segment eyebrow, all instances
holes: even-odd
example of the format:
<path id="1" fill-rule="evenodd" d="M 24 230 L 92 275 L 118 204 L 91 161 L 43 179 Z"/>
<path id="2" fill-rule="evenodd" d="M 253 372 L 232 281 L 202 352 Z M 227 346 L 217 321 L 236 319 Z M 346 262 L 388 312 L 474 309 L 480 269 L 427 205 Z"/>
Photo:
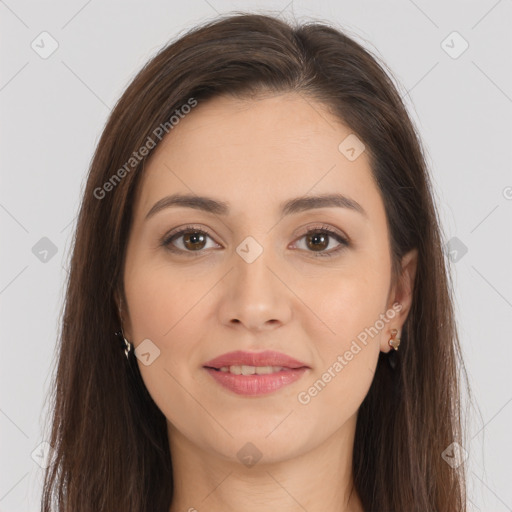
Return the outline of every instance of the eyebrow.
<path id="1" fill-rule="evenodd" d="M 281 204 L 281 214 L 284 216 L 306 211 L 311 209 L 315 209 L 331 207 L 336 207 L 349 209 L 359 213 L 365 217 L 369 216 L 360 204 L 354 200 L 341 194 L 335 194 L 327 194 L 315 196 L 304 196 L 288 200 Z M 183 207 L 195 209 L 218 215 L 229 215 L 229 204 L 209 197 L 185 194 L 174 194 L 162 198 L 155 203 L 146 215 L 145 220 L 147 220 L 162 210 L 172 207 Z"/>

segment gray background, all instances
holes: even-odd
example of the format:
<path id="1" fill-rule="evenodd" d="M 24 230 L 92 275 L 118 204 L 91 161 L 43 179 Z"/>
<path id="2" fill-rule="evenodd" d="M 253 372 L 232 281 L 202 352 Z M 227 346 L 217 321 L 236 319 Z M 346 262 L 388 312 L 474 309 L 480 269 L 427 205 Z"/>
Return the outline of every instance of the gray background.
<path id="1" fill-rule="evenodd" d="M 511 148 L 512 138 L 511 1 L 435 1 L 417 0 L 320 2 L 192 0 L 185 2 L 98 0 L 44 3 L 10 0 L 0 1 L 1 59 L 0 63 L 1 149 L 0 227 L 1 231 L 0 274 L 1 333 L 0 422 L 0 512 L 38 511 L 42 472 L 40 444 L 44 441 L 43 421 L 75 219 L 88 166 L 109 111 L 137 71 L 161 46 L 195 24 L 234 9 L 268 12 L 288 18 L 331 20 L 387 63 L 397 80 L 426 148 L 454 277 L 457 317 L 463 349 L 477 407 L 471 410 L 470 431 L 466 448 L 471 510 L 500 512 L 512 510 L 512 446 L 511 325 L 512 311 L 511 238 L 512 196 Z M 40 52 L 51 49 L 51 37 L 58 42 L 58 49 L 45 59 Z M 470 46 L 459 55 L 465 40 Z"/>

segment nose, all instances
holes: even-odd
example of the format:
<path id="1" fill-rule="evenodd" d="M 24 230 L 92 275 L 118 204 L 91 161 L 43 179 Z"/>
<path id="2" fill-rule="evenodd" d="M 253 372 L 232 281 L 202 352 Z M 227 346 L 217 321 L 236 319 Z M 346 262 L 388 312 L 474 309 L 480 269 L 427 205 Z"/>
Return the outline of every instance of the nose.
<path id="1" fill-rule="evenodd" d="M 236 253 L 232 256 L 234 266 L 222 282 L 223 290 L 219 312 L 221 323 L 233 327 L 238 325 L 254 332 L 274 329 L 289 322 L 292 315 L 292 300 L 293 294 L 280 273 L 275 260 L 269 257 L 270 249 L 265 249 L 255 260 L 250 263 Z"/>

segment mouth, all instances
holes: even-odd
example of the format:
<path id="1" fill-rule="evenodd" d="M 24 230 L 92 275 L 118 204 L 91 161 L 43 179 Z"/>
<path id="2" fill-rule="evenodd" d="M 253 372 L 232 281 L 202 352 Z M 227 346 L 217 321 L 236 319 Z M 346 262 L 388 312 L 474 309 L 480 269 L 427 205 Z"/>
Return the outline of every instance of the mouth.
<path id="1" fill-rule="evenodd" d="M 220 356 L 204 364 L 203 367 L 213 379 L 221 388 L 237 395 L 248 396 L 252 397 L 266 395 L 274 392 L 299 380 L 311 368 L 304 363 L 285 354 L 273 351 L 257 352 L 234 351 Z"/>
<path id="2" fill-rule="evenodd" d="M 229 373 L 235 375 L 242 375 L 246 376 L 255 375 L 265 375 L 274 374 L 282 372 L 304 369 L 310 368 L 306 366 L 297 367 L 269 366 L 232 365 L 229 366 L 224 366 L 219 368 L 206 366 L 204 368 L 218 372 Z"/>

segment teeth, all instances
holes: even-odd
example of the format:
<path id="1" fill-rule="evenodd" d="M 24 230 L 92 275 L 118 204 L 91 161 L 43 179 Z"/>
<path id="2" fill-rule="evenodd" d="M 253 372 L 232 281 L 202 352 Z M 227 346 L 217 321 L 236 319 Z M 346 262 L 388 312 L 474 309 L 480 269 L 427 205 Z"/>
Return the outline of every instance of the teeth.
<path id="1" fill-rule="evenodd" d="M 233 365 L 234 366 L 220 368 L 220 371 L 225 372 L 229 372 L 236 375 L 248 375 L 259 374 L 257 375 L 269 374 L 278 372 L 282 370 L 287 370 L 284 367 L 270 366 L 259 367 L 242 365 L 243 366 L 239 366 Z"/>

